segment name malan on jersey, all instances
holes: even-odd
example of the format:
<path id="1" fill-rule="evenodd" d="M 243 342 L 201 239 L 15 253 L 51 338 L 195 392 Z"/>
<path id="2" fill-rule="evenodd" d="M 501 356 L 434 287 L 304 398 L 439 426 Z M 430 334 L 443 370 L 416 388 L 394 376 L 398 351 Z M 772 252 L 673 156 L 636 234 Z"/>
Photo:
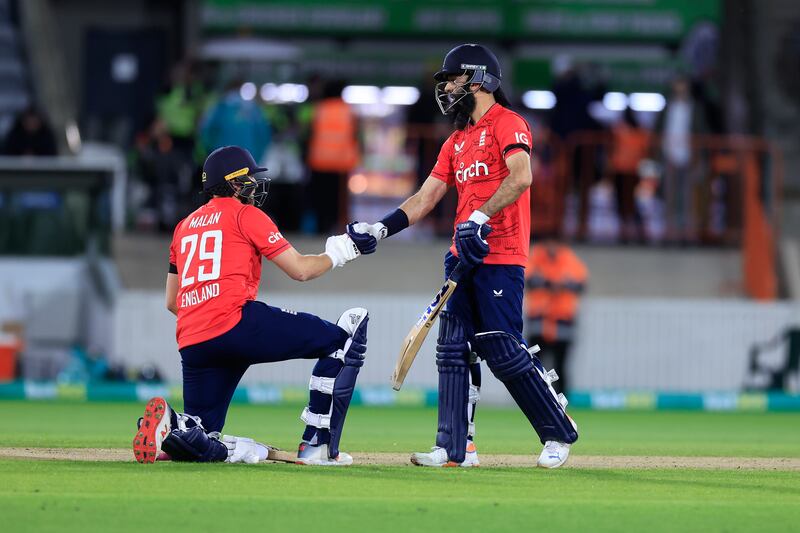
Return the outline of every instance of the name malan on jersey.
<path id="1" fill-rule="evenodd" d="M 202 302 L 218 296 L 220 292 L 219 283 L 213 283 L 187 292 L 182 295 L 180 308 L 185 308 L 196 305 Z"/>
<path id="2" fill-rule="evenodd" d="M 193 218 L 189 222 L 188 228 L 199 228 L 215 224 L 219 222 L 222 212 L 208 214 Z"/>

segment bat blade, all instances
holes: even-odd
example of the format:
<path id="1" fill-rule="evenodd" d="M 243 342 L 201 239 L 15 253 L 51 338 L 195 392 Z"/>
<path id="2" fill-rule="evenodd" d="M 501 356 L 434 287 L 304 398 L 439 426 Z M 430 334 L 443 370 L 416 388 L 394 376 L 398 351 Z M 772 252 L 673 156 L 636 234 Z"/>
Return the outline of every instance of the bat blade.
<path id="1" fill-rule="evenodd" d="M 457 281 L 451 276 L 439 291 L 407 335 L 403 341 L 397 363 L 391 378 L 393 390 L 399 391 L 412 364 L 417 354 L 434 324 L 439 314 L 457 286 Z"/>
<path id="2" fill-rule="evenodd" d="M 271 446 L 267 446 L 268 450 L 267 460 L 272 461 L 288 463 L 297 463 L 297 457 L 296 453 L 289 452 L 285 450 Z"/>

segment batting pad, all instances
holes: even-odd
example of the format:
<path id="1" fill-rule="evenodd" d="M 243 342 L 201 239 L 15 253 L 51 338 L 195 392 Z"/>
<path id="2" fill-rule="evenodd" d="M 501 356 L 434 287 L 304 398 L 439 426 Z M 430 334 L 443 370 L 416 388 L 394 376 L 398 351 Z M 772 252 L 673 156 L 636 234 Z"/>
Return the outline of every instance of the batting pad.
<path id="1" fill-rule="evenodd" d="M 440 325 L 436 356 L 439 375 L 438 426 L 436 445 L 446 449 L 450 461 L 461 463 L 465 458 L 468 427 L 469 377 L 469 352 L 463 324 L 455 315 L 447 311 L 442 311 L 440 317 Z"/>
<path id="2" fill-rule="evenodd" d="M 577 431 L 559 402 L 552 388 L 535 366 L 533 356 L 511 335 L 504 332 L 495 331 L 479 333 L 475 336 L 475 346 L 477 351 L 482 354 L 493 374 L 502 381 L 537 433 L 542 443 L 552 440 L 567 443 L 574 443 L 578 437 Z M 536 359 L 537 364 L 541 367 L 541 363 Z"/>

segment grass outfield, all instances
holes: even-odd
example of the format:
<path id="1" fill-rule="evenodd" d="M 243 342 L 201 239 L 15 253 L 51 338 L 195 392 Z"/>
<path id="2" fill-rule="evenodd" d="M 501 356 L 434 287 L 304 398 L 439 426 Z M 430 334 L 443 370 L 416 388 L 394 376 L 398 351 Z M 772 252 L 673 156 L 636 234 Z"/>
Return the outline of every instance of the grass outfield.
<path id="1" fill-rule="evenodd" d="M 559 469 L 496 468 L 435 470 L 409 467 L 357 466 L 341 469 L 321 469 L 288 465 L 204 465 L 167 463 L 144 466 L 137 463 L 0 459 L 0 514 L 4 531 L 93 531 L 152 530 L 160 526 L 179 531 L 234 530 L 284 531 L 379 530 L 493 531 L 543 527 L 549 530 L 750 531 L 791 531 L 800 525 L 800 472 L 767 470 L 705 470 L 674 468 L 633 469 Z M 582 435 L 572 451 L 575 455 L 639 455 L 761 457 L 800 457 L 800 415 L 789 413 L 607 412 L 573 411 Z M 46 447 L 127 448 L 142 405 L 122 403 L 10 402 L 0 402 L 0 447 Z M 355 407 L 349 415 L 341 448 L 348 451 L 409 452 L 431 446 L 436 422 L 435 409 Z M 301 430 L 300 406 L 233 406 L 225 431 L 252 437 L 286 448 L 294 448 Z M 478 445 L 480 454 L 510 453 L 529 454 L 540 448 L 524 418 L 517 411 L 482 408 L 478 412 Z"/>

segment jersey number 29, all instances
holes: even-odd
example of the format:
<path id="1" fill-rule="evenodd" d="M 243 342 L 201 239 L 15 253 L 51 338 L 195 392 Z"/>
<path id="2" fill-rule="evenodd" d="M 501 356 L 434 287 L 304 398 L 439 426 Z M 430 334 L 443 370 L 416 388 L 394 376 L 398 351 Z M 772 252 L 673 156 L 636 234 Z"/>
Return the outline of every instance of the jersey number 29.
<path id="1" fill-rule="evenodd" d="M 212 260 L 211 270 L 207 271 L 204 265 L 200 264 L 197 269 L 197 281 L 201 282 L 218 279 L 220 275 L 222 244 L 223 235 L 221 230 L 209 230 L 201 234 L 199 238 L 199 249 L 198 260 L 203 261 Z M 181 243 L 181 254 L 185 254 L 188 245 L 188 253 L 181 276 L 181 287 L 195 283 L 195 277 L 187 275 L 198 247 L 198 234 L 191 234 L 182 238 Z M 211 246 L 209 246 L 209 241 L 212 241 Z"/>

